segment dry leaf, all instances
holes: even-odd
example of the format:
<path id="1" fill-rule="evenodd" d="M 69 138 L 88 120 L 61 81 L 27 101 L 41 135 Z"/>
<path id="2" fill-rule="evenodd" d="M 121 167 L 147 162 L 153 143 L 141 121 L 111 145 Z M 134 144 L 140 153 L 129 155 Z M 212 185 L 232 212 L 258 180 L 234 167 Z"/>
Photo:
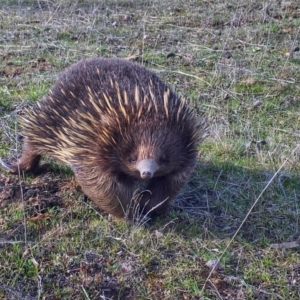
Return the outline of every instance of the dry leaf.
<path id="1" fill-rule="evenodd" d="M 249 77 L 241 81 L 242 84 L 249 85 L 254 85 L 257 81 L 256 79 L 252 77 Z"/>
<path id="2" fill-rule="evenodd" d="M 137 61 L 141 58 L 140 57 L 139 55 L 132 55 L 130 56 L 125 58 L 126 60 L 131 61 Z"/>
<path id="3" fill-rule="evenodd" d="M 27 221 L 32 222 L 38 222 L 44 219 L 48 219 L 52 218 L 52 214 L 48 213 L 44 213 L 46 214 L 40 214 L 34 217 L 27 219 Z"/>
<path id="4" fill-rule="evenodd" d="M 299 243 L 295 241 L 291 241 L 293 242 L 289 242 L 277 244 L 271 244 L 270 246 L 271 248 L 280 249 L 286 249 L 297 248 L 299 247 Z"/>
<path id="5" fill-rule="evenodd" d="M 224 280 L 220 279 L 212 279 L 213 284 L 215 285 L 218 290 L 223 290 L 228 287 L 228 283 Z"/>

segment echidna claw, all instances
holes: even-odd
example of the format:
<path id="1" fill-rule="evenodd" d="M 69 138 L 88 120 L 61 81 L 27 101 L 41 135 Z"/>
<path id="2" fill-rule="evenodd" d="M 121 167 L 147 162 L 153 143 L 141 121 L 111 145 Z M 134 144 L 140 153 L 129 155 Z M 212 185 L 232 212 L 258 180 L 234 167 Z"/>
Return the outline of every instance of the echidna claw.
<path id="1" fill-rule="evenodd" d="M 10 172 L 14 172 L 14 170 L 10 164 L 5 162 L 0 158 L 0 165 L 8 171 Z"/>

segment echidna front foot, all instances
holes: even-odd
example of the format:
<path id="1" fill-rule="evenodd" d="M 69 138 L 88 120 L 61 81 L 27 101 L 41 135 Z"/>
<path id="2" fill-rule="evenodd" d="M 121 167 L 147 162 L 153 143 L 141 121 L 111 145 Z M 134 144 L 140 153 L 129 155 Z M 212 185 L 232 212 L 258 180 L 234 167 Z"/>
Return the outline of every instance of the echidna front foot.
<path id="1" fill-rule="evenodd" d="M 23 172 L 26 173 L 31 173 L 35 174 L 40 171 L 41 167 L 43 168 L 43 166 L 39 167 L 39 163 L 41 156 L 26 152 L 24 152 L 21 158 L 16 162 L 11 164 L 9 169 L 8 170 L 9 173 L 14 175 L 18 175 L 18 174 Z"/>
<path id="2" fill-rule="evenodd" d="M 7 169 L 10 174 L 18 175 L 18 174 L 23 172 L 25 173 L 29 173 L 37 175 L 48 172 L 50 169 L 50 164 L 46 163 L 42 165 L 39 165 L 40 160 L 42 155 L 41 154 L 37 148 L 31 143 L 30 139 L 29 139 L 25 137 L 24 143 L 23 146 L 23 152 L 21 157 L 18 161 L 11 164 L 9 168 L 7 168 Z"/>
<path id="3" fill-rule="evenodd" d="M 3 168 L 6 169 L 9 174 L 16 175 L 23 172 L 28 173 L 32 173 L 37 174 L 35 173 L 45 172 L 45 167 L 43 164 L 40 168 L 38 165 L 40 158 L 41 157 L 36 157 L 30 162 L 26 161 L 22 158 L 17 162 L 12 163 L 8 163 L 0 159 L 0 163 Z"/>

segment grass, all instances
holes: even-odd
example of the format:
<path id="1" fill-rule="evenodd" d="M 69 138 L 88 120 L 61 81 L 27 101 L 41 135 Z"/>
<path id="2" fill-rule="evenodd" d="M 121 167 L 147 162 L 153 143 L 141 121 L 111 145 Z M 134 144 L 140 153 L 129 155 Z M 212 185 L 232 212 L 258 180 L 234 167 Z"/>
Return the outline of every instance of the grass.
<path id="1" fill-rule="evenodd" d="M 0 140 L 0 157 L 12 160 L 20 154 L 21 144 L 19 132 L 16 122 L 24 107 L 35 102 L 48 92 L 58 74 L 66 67 L 85 57 L 126 57 L 137 55 L 140 62 L 155 72 L 178 91 L 200 105 L 210 122 L 210 135 L 201 147 L 201 161 L 195 173 L 167 216 L 160 218 L 149 228 L 125 225 L 122 221 L 112 220 L 84 198 L 69 169 L 54 162 L 56 172 L 35 177 L 13 177 L 4 172 L 0 173 L 0 298 L 9 299 L 299 299 L 299 200 L 300 194 L 298 138 L 299 134 L 300 72 L 299 5 L 296 0 L 275 3 L 260 1 L 116 1 L 22 1 L 4 0 L 0 10 Z M 212 273 L 211 266 L 219 258 L 221 263 Z"/>

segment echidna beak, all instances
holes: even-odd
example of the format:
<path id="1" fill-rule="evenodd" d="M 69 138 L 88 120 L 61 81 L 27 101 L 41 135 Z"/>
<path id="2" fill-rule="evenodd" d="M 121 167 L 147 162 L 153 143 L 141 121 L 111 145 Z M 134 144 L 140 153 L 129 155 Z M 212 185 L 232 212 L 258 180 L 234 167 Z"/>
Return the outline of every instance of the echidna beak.
<path id="1" fill-rule="evenodd" d="M 146 180 L 151 179 L 158 168 L 158 164 L 154 161 L 150 159 L 145 159 L 147 160 L 142 160 L 138 163 L 137 168 L 139 170 L 141 178 L 144 180 Z"/>

